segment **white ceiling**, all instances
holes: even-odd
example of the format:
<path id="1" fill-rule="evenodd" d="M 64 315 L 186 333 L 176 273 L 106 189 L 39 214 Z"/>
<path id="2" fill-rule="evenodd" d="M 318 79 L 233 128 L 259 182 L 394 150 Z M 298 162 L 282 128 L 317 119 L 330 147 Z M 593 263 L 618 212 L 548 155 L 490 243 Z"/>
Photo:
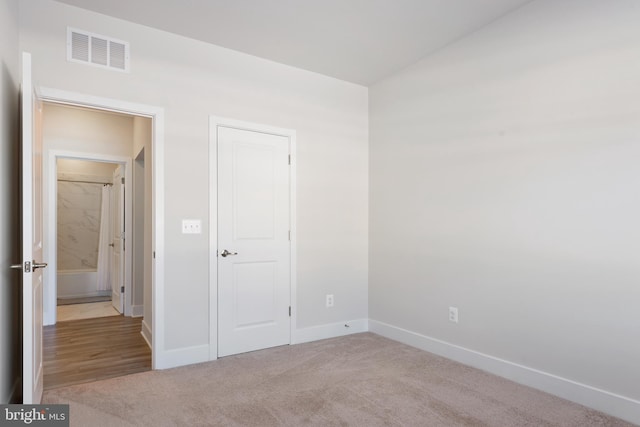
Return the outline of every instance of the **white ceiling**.
<path id="1" fill-rule="evenodd" d="M 486 25 L 501 16 L 532 0 L 106 0 L 58 0 L 58 1 L 115 17 L 189 37 L 278 62 L 363 85 L 369 85 L 412 64 L 440 48 Z"/>

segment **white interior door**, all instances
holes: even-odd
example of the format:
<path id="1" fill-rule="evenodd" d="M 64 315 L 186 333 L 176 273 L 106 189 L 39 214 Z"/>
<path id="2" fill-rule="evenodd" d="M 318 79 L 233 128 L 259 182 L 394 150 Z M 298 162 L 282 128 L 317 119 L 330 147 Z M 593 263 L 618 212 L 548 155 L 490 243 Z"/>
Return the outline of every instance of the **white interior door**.
<path id="1" fill-rule="evenodd" d="M 289 238 L 290 224 L 289 141 L 288 137 L 224 127 L 218 127 L 218 357 L 261 349 L 290 343 L 290 243 Z"/>
<path id="2" fill-rule="evenodd" d="M 112 238 L 112 268 L 111 272 L 112 282 L 112 301 L 113 307 L 121 313 L 123 313 L 124 307 L 124 288 L 125 284 L 124 253 L 125 233 L 124 210 L 124 181 L 123 183 L 124 172 L 122 166 L 118 166 L 113 174 L 113 187 L 111 204 Z"/>
<path id="3" fill-rule="evenodd" d="M 22 129 L 22 171 L 22 262 L 11 267 L 22 269 L 23 309 L 23 403 L 28 404 L 40 403 L 43 390 L 43 351 L 42 347 L 43 319 L 43 278 L 42 269 L 46 264 L 42 263 L 43 247 L 42 165 L 41 104 L 35 95 L 31 79 L 31 55 L 23 52 L 22 63 L 21 111 Z"/>

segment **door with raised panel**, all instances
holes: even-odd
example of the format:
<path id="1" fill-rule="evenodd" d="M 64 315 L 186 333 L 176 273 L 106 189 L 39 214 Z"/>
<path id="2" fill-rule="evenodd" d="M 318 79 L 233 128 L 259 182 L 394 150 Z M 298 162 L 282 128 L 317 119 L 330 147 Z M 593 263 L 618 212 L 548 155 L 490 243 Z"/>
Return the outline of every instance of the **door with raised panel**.
<path id="1" fill-rule="evenodd" d="M 282 345 L 290 343 L 290 204 L 289 137 L 227 127 L 218 127 L 217 143 L 218 159 L 218 357 Z"/>
<path id="2" fill-rule="evenodd" d="M 11 266 L 22 271 L 22 337 L 23 341 L 22 356 L 22 370 L 23 404 L 40 404 L 43 388 L 43 278 L 42 269 L 48 265 L 42 262 L 43 256 L 42 156 L 42 105 L 33 88 L 31 77 L 31 55 L 23 52 L 22 61 L 21 107 L 22 147 L 21 179 L 22 249 L 22 262 Z"/>

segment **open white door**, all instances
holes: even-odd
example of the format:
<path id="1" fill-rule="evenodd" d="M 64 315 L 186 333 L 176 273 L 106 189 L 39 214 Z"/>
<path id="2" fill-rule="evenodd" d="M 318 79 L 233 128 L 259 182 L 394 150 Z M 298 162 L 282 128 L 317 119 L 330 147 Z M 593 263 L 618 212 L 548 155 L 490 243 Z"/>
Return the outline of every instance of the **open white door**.
<path id="1" fill-rule="evenodd" d="M 124 292 L 125 280 L 124 255 L 125 232 L 124 209 L 124 174 L 122 166 L 118 166 L 114 172 L 113 177 L 113 187 L 111 205 L 112 234 L 113 234 L 111 246 L 113 250 L 111 275 L 112 279 L 112 306 L 122 314 L 124 310 Z"/>
<path id="2" fill-rule="evenodd" d="M 218 356 L 223 356 L 277 346 L 290 343 L 290 222 L 289 137 L 226 127 L 218 127 Z"/>
<path id="3" fill-rule="evenodd" d="M 41 105 L 34 92 L 31 77 L 31 55 L 23 52 L 22 63 L 21 110 L 22 132 L 22 161 L 21 166 L 22 212 L 22 262 L 11 267 L 22 269 L 23 305 L 23 404 L 40 404 L 43 388 L 43 351 L 42 347 L 43 321 L 43 276 L 41 268 L 46 267 L 46 263 L 41 262 L 43 253 L 42 168 Z"/>

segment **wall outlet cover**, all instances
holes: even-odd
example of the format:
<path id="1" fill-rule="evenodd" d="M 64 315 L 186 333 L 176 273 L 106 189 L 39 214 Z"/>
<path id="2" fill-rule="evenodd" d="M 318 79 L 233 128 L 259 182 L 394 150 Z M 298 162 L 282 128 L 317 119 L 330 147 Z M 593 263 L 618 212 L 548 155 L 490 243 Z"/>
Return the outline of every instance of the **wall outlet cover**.
<path id="1" fill-rule="evenodd" d="M 329 308 L 334 306 L 334 296 L 333 294 L 329 294 L 327 295 L 326 296 L 326 307 Z"/>
<path id="2" fill-rule="evenodd" d="M 451 322 L 458 323 L 458 308 L 456 307 L 449 307 L 449 319 Z"/>

